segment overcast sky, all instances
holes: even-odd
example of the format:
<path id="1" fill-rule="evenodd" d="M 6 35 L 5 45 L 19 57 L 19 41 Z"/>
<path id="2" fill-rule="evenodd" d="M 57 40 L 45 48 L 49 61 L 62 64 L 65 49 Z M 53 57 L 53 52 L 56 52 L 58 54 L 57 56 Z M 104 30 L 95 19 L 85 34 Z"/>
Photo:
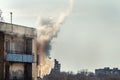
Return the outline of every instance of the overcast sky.
<path id="1" fill-rule="evenodd" d="M 82 69 L 87 69 L 90 71 L 92 71 L 97 68 L 109 67 L 114 68 L 112 67 L 116 67 L 120 68 L 120 17 L 120 1 L 118 0 L 75 0 L 73 10 L 71 14 L 67 18 L 65 22 L 61 27 L 61 29 L 59 33 L 58 32 L 58 37 L 54 40 L 53 47 L 51 51 L 51 56 L 57 59 L 61 64 L 63 72 L 64 71 L 73 71 L 75 72 Z M 10 22 L 10 17 L 9 12 L 12 11 L 13 13 L 13 23 L 28 26 L 33 27 L 37 26 L 37 21 L 39 17 L 46 16 L 52 16 L 56 15 L 68 8 L 69 2 L 69 0 L 0 0 L 0 9 L 2 9 L 4 18 L 6 22 Z"/>

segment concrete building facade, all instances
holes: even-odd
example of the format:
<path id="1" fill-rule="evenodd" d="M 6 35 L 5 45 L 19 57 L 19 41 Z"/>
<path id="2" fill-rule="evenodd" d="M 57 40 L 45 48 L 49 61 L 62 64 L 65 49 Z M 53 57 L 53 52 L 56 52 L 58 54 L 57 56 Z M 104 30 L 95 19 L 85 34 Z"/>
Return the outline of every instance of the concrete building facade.
<path id="1" fill-rule="evenodd" d="M 37 56 L 35 55 L 37 55 L 36 40 L 36 29 L 23 26 L 19 25 L 12 24 L 1 22 L 0 23 L 0 80 L 15 80 L 13 79 L 20 80 L 37 80 L 37 66 L 36 61 Z"/>

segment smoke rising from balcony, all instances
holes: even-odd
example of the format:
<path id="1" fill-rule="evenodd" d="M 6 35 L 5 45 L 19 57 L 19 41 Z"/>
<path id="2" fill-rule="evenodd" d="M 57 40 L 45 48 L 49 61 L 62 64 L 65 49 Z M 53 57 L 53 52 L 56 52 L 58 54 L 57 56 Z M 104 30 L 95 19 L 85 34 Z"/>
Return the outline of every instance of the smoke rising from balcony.
<path id="1" fill-rule="evenodd" d="M 60 29 L 60 27 L 64 22 L 67 17 L 71 13 L 73 6 L 73 2 L 75 1 L 71 0 L 70 1 L 69 5 L 70 5 L 68 9 L 64 11 L 61 12 L 58 16 L 54 16 L 46 18 L 41 18 L 39 26 L 37 28 L 37 34 L 38 54 L 39 58 L 38 73 L 38 77 L 44 78 L 43 77 L 48 74 L 49 74 L 51 70 L 54 66 L 52 65 L 54 65 L 54 61 L 53 60 L 48 57 L 50 57 L 51 43 L 52 39 L 56 37 Z"/>

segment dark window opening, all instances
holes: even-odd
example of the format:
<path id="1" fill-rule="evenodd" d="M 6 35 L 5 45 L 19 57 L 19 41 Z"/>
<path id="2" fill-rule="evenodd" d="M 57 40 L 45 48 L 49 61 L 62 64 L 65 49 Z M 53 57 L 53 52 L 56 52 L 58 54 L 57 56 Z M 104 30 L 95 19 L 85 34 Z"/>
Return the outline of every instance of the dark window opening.
<path id="1" fill-rule="evenodd" d="M 26 38 L 28 39 L 18 40 L 20 39 L 16 39 L 9 41 L 11 40 L 6 40 L 6 45 L 5 43 L 6 49 L 7 54 L 8 53 L 19 54 L 32 54 L 32 38 Z"/>
<path id="2" fill-rule="evenodd" d="M 6 43 L 6 52 L 10 52 L 11 51 L 10 48 L 10 40 L 7 40 Z"/>
<path id="3" fill-rule="evenodd" d="M 26 39 L 26 54 L 32 54 L 32 39 L 28 38 L 30 39 Z"/>
<path id="4" fill-rule="evenodd" d="M 22 41 L 16 40 L 15 42 L 15 40 L 11 42 L 11 51 L 12 53 L 23 54 L 25 53 L 25 48 L 24 41 Z"/>

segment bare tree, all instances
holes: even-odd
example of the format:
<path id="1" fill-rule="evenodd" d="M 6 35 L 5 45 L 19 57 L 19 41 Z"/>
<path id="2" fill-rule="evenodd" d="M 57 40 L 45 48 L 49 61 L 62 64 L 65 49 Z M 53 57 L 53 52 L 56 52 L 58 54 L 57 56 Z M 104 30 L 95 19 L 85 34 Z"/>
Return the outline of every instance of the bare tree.
<path id="1" fill-rule="evenodd" d="M 0 22 L 4 22 L 4 20 L 2 16 L 2 10 L 0 8 Z"/>

